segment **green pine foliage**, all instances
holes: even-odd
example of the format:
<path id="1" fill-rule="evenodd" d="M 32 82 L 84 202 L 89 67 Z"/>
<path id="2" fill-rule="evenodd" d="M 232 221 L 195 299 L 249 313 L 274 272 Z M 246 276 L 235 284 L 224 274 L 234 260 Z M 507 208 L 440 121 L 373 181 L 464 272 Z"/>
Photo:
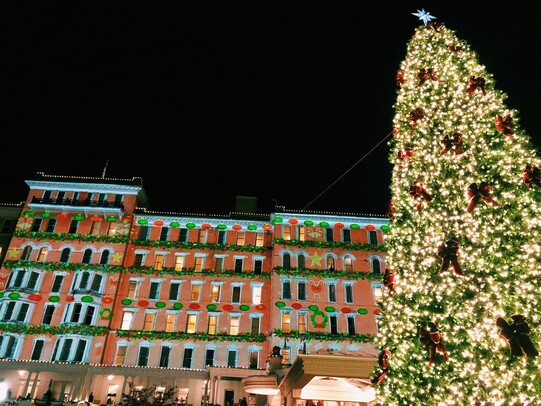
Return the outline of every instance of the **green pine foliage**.
<path id="1" fill-rule="evenodd" d="M 394 278 L 385 278 L 385 291 L 380 303 L 382 312 L 377 339 L 378 348 L 389 351 L 373 372 L 378 403 L 382 405 L 541 405 L 541 306 L 541 184 L 539 180 L 540 158 L 529 137 L 521 127 L 519 113 L 505 106 L 506 95 L 497 89 L 495 80 L 480 62 L 477 54 L 446 25 L 429 23 L 416 29 L 397 75 L 398 88 L 389 157 L 393 165 L 391 188 L 391 229 L 386 238 L 388 269 L 394 271 Z M 503 57 L 501 63 L 513 63 Z"/>

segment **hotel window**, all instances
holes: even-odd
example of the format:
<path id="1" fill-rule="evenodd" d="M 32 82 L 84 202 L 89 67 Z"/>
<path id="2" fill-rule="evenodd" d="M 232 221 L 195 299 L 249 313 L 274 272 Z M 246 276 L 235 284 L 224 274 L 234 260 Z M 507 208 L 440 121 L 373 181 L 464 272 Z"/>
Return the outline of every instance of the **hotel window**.
<path id="1" fill-rule="evenodd" d="M 352 316 L 346 316 L 348 331 L 348 335 L 351 336 L 355 336 L 356 334 L 355 322 L 355 318 Z"/>
<path id="2" fill-rule="evenodd" d="M 175 261 L 174 270 L 178 271 L 182 271 L 184 267 L 185 257 L 182 255 L 176 255 L 175 257 Z"/>
<path id="3" fill-rule="evenodd" d="M 192 302 L 196 302 L 200 301 L 201 288 L 201 284 L 199 283 L 192 283 L 191 288 L 191 295 L 190 299 Z"/>
<path id="4" fill-rule="evenodd" d="M 281 330 L 285 333 L 289 333 L 291 330 L 291 313 L 289 312 L 285 311 L 281 312 Z"/>
<path id="5" fill-rule="evenodd" d="M 64 275 L 60 274 L 56 274 L 54 277 L 53 284 L 51 289 L 51 293 L 59 293 L 61 290 L 62 284 L 64 279 Z"/>
<path id="6" fill-rule="evenodd" d="M 121 330 L 130 330 L 132 326 L 133 316 L 134 318 L 134 312 L 132 311 L 128 311 L 124 310 L 122 314 Z"/>
<path id="7" fill-rule="evenodd" d="M 200 256 L 196 256 L 195 258 L 195 262 L 194 267 L 196 272 L 200 272 L 204 269 L 203 268 L 204 257 Z"/>
<path id="8" fill-rule="evenodd" d="M 307 330 L 308 322 L 308 314 L 305 312 L 299 312 L 297 316 L 298 318 L 298 329 L 299 333 L 303 333 L 309 331 Z"/>
<path id="9" fill-rule="evenodd" d="M 0 335 L 0 359 L 14 359 L 17 348 L 19 343 L 22 343 L 22 339 L 19 339 L 14 336 L 10 335 Z"/>
<path id="10" fill-rule="evenodd" d="M 331 228 L 326 228 L 325 231 L 325 241 L 329 242 L 333 242 L 334 240 L 334 230 Z"/>
<path id="11" fill-rule="evenodd" d="M 75 303 L 68 303 L 66 306 L 66 312 L 64 318 L 64 322 L 68 322 L 73 323 L 84 325 L 90 325 L 94 324 L 96 312 L 96 306 L 87 304 Z"/>
<path id="12" fill-rule="evenodd" d="M 243 269 L 243 259 L 239 258 L 235 258 L 234 272 L 237 273 L 242 273 Z"/>
<path id="13" fill-rule="evenodd" d="M 172 301 L 178 301 L 179 299 L 180 294 L 181 282 L 179 281 L 171 281 L 170 286 L 169 294 L 169 298 L 168 299 Z"/>
<path id="14" fill-rule="evenodd" d="M 184 351 L 182 364 L 182 368 L 190 368 L 192 367 L 193 349 L 194 348 L 185 348 Z"/>
<path id="15" fill-rule="evenodd" d="M 297 296 L 298 300 L 302 300 L 302 301 L 306 300 L 306 282 L 304 281 L 299 281 L 301 280 L 297 281 Z"/>
<path id="16" fill-rule="evenodd" d="M 122 344 L 117 346 L 117 350 L 115 358 L 115 365 L 124 365 L 127 351 L 128 348 L 127 345 Z"/>
<path id="17" fill-rule="evenodd" d="M 152 300 L 158 300 L 160 295 L 161 283 L 160 281 L 151 281 L 150 286 L 149 295 L 149 299 Z"/>
<path id="18" fill-rule="evenodd" d="M 383 285 L 380 283 L 372 283 L 372 288 L 374 295 L 375 301 L 377 302 L 383 295 Z"/>
<path id="19" fill-rule="evenodd" d="M 146 252 L 136 252 L 135 254 L 133 267 L 138 268 L 142 268 L 140 267 L 144 266 L 146 257 Z"/>
<path id="20" fill-rule="evenodd" d="M 230 317 L 229 334 L 232 335 L 237 335 L 239 334 L 240 318 L 240 317 L 235 315 L 231 315 Z"/>
<path id="21" fill-rule="evenodd" d="M 140 240 L 148 240 L 150 232 L 150 228 L 148 226 L 142 225 L 140 226 L 139 227 L 139 231 L 137 239 Z"/>
<path id="22" fill-rule="evenodd" d="M 241 286 L 237 285 L 233 285 L 232 288 L 232 296 L 231 303 L 236 304 L 240 304 L 241 300 Z"/>
<path id="23" fill-rule="evenodd" d="M 206 243 L 207 241 L 208 231 L 204 229 L 199 229 L 198 232 L 198 237 L 197 242 L 200 243 Z"/>
<path id="24" fill-rule="evenodd" d="M 165 260 L 165 255 L 163 254 L 156 254 L 155 258 L 154 269 L 157 270 L 162 270 Z"/>
<path id="25" fill-rule="evenodd" d="M 164 227 L 166 226 L 162 227 L 160 232 L 160 236 L 159 240 L 162 241 L 168 241 L 169 235 L 169 227 Z"/>
<path id="26" fill-rule="evenodd" d="M 263 261 L 258 259 L 259 260 L 254 260 L 254 274 L 257 275 L 261 275 L 262 273 L 262 271 Z"/>
<path id="27" fill-rule="evenodd" d="M 147 331 L 151 331 L 154 329 L 154 325 L 156 316 L 156 313 L 152 312 L 145 312 L 144 317 L 144 319 L 143 330 Z"/>
<path id="28" fill-rule="evenodd" d="M 0 313 L 1 315 L 0 320 L 4 322 L 25 322 L 26 317 L 28 313 L 29 307 L 29 303 L 24 303 L 13 301 L 3 302 L 0 308 Z"/>
<path id="29" fill-rule="evenodd" d="M 127 294 L 128 299 L 129 298 L 136 298 L 137 296 L 137 292 L 139 284 L 139 281 L 137 280 L 131 279 L 129 282 Z"/>
<path id="30" fill-rule="evenodd" d="M 290 269 L 291 267 L 291 257 L 289 253 L 284 253 L 282 259 L 282 267 L 286 269 Z"/>
<path id="31" fill-rule="evenodd" d="M 333 334 L 338 334 L 338 319 L 337 315 L 333 314 L 331 314 L 329 315 L 330 333 Z"/>
<path id="32" fill-rule="evenodd" d="M 104 250 L 101 255 L 100 262 L 98 262 L 102 265 L 104 265 L 108 264 L 110 255 L 110 251 L 108 250 Z"/>
<path id="33" fill-rule="evenodd" d="M 26 246 L 23 250 L 21 257 L 21 260 L 30 260 L 31 252 L 32 254 L 32 249 L 30 246 Z"/>
<path id="34" fill-rule="evenodd" d="M 207 334 L 216 334 L 217 332 L 217 328 L 218 316 L 214 315 L 209 315 L 208 318 Z"/>
<path id="35" fill-rule="evenodd" d="M 282 299 L 290 300 L 292 298 L 291 291 L 291 281 L 287 279 L 286 280 L 282 280 Z"/>
<path id="36" fill-rule="evenodd" d="M 218 231 L 217 244 L 225 245 L 226 243 L 226 235 L 227 235 L 225 230 L 220 230 Z"/>
<path id="37" fill-rule="evenodd" d="M 344 285 L 344 289 L 345 303 L 352 304 L 353 304 L 353 285 L 349 283 L 348 283 Z"/>
<path id="38" fill-rule="evenodd" d="M 369 231 L 369 244 L 373 244 L 376 245 L 378 244 L 377 231 Z"/>
<path id="39" fill-rule="evenodd" d="M 252 304 L 259 305 L 257 304 L 261 304 L 262 298 L 262 285 L 257 284 L 252 286 Z"/>
<path id="40" fill-rule="evenodd" d="M 249 369 L 257 369 L 258 367 L 258 358 L 259 352 L 255 351 L 251 351 L 250 353 L 249 351 Z"/>
<path id="41" fill-rule="evenodd" d="M 372 268 L 372 273 L 375 275 L 379 275 L 381 274 L 380 263 L 379 259 L 375 258 L 371 260 Z"/>
<path id="42" fill-rule="evenodd" d="M 291 240 L 291 226 L 283 225 L 283 239 L 286 240 Z"/>
<path id="43" fill-rule="evenodd" d="M 45 232 L 49 232 L 52 233 L 55 231 L 55 227 L 57 223 L 57 220 L 52 218 L 49 218 L 45 231 Z"/>
<path id="44" fill-rule="evenodd" d="M 55 306 L 51 304 L 49 304 L 45 306 L 44 311 L 44 315 L 42 320 L 42 324 L 45 325 L 50 325 L 52 320 L 53 315 L 55 310 Z"/>
<path id="45" fill-rule="evenodd" d="M 255 245 L 259 247 L 262 247 L 264 244 L 264 234 L 262 233 L 256 233 L 256 238 Z"/>
<path id="46" fill-rule="evenodd" d="M 77 233 L 78 229 L 79 221 L 72 219 L 70 223 L 69 230 L 67 232 L 72 234 Z"/>
<path id="47" fill-rule="evenodd" d="M 45 341 L 46 340 L 41 339 L 37 339 L 36 341 L 35 339 L 34 345 L 30 359 L 30 360 L 35 361 L 39 361 L 41 357 Z"/>
<path id="48" fill-rule="evenodd" d="M 149 351 L 149 347 L 145 345 L 146 346 L 140 346 L 139 351 L 137 362 L 137 366 L 146 366 L 148 365 Z"/>
<path id="49" fill-rule="evenodd" d="M 36 260 L 39 262 L 41 262 L 45 261 L 46 256 L 48 252 L 47 248 L 43 247 L 39 249 L 38 255 Z"/>
<path id="50" fill-rule="evenodd" d="M 91 224 L 89 232 L 89 234 L 93 235 L 97 235 L 99 231 L 99 229 L 100 221 L 92 221 Z"/>
<path id="51" fill-rule="evenodd" d="M 169 366 L 170 360 L 171 348 L 167 345 L 162 345 L 161 348 L 160 356 L 159 361 L 159 365 L 157 366 L 164 368 L 168 368 Z"/>
<path id="52" fill-rule="evenodd" d="M 326 261 L 327 269 L 332 271 L 335 270 L 335 261 L 334 257 L 330 256 L 327 256 Z"/>
<path id="53" fill-rule="evenodd" d="M 228 350 L 228 355 L 227 366 L 230 367 L 236 367 L 237 359 L 237 350 Z"/>
<path id="54" fill-rule="evenodd" d="M 188 229 L 186 228 L 180 228 L 179 230 L 179 234 L 178 241 L 181 242 L 187 242 L 188 240 Z"/>
<path id="55" fill-rule="evenodd" d="M 346 257 L 344 260 L 345 271 L 349 272 L 353 272 L 353 259 L 350 257 Z"/>
<path id="56" fill-rule="evenodd" d="M 334 303 L 337 301 L 336 292 L 336 284 L 333 282 L 332 282 L 328 284 L 328 302 L 330 303 Z"/>
<path id="57" fill-rule="evenodd" d="M 237 245 L 241 246 L 245 244 L 245 232 L 237 232 L 236 241 L 236 245 Z"/>
<path id="58" fill-rule="evenodd" d="M 342 241 L 345 243 L 350 243 L 351 241 L 351 230 L 349 229 L 344 229 L 346 228 L 342 229 Z"/>
<path id="59" fill-rule="evenodd" d="M 215 263 L 214 270 L 219 272 L 222 271 L 223 271 L 224 263 L 224 258 L 222 257 L 215 256 L 214 261 L 215 259 Z"/>
<path id="60" fill-rule="evenodd" d="M 64 248 L 61 253 L 61 255 L 59 261 L 59 262 L 64 263 L 68 263 L 71 255 L 71 249 L 69 248 Z"/>
<path id="61" fill-rule="evenodd" d="M 173 332 L 175 327 L 176 315 L 176 313 L 168 313 L 166 314 L 165 331 L 169 332 Z"/>
<path id="62" fill-rule="evenodd" d="M 89 342 L 87 339 L 79 338 L 70 338 L 62 337 L 57 340 L 55 346 L 52 357 L 51 361 L 66 362 L 85 362 L 87 355 L 87 349 L 89 349 Z"/>
<path id="63" fill-rule="evenodd" d="M 94 274 L 94 278 L 93 276 L 91 287 L 90 290 L 95 293 L 101 293 L 102 287 L 103 276 L 100 274 Z"/>
<path id="64" fill-rule="evenodd" d="M 250 328 L 250 332 L 252 335 L 256 335 L 260 334 L 260 330 L 261 318 L 252 315 L 250 320 L 251 322 Z"/>
<path id="65" fill-rule="evenodd" d="M 217 303 L 220 301 L 221 289 L 221 285 L 216 284 L 212 284 L 211 297 L 210 301 L 212 302 L 210 303 Z"/>
<path id="66" fill-rule="evenodd" d="M 205 367 L 208 366 L 213 366 L 214 364 L 215 350 L 213 349 L 206 349 L 205 358 Z"/>
<path id="67" fill-rule="evenodd" d="M 297 268 L 300 269 L 306 269 L 306 258 L 304 254 L 299 254 L 297 258 Z"/>
<path id="68" fill-rule="evenodd" d="M 107 228 L 106 235 L 110 236 L 114 236 L 116 233 L 116 227 L 117 223 L 116 221 L 112 221 L 107 223 Z"/>
<path id="69" fill-rule="evenodd" d="M 41 225 L 43 220 L 40 218 L 34 218 L 34 220 L 30 231 L 33 232 L 39 232 L 41 227 Z"/>
<path id="70" fill-rule="evenodd" d="M 186 328 L 186 332 L 189 333 L 196 333 L 197 318 L 197 314 L 195 313 L 189 313 L 187 316 Z"/>
<path id="71" fill-rule="evenodd" d="M 305 241 L 306 237 L 306 227 L 304 226 L 298 226 L 297 233 L 298 234 L 297 239 L 300 241 Z"/>
<path id="72" fill-rule="evenodd" d="M 91 263 L 92 255 L 93 255 L 93 251 L 90 249 L 86 249 L 84 252 L 82 260 L 82 263 L 88 264 Z"/>

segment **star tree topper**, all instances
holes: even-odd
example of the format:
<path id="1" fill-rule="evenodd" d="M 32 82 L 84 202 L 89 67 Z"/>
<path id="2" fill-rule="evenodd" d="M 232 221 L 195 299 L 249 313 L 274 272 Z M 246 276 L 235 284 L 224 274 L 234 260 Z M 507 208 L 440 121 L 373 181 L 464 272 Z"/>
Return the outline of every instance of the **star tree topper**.
<path id="1" fill-rule="evenodd" d="M 414 15 L 418 17 L 419 19 L 423 21 L 424 25 L 428 25 L 426 24 L 436 18 L 438 18 L 429 14 L 431 13 L 425 11 L 424 9 L 420 9 L 422 10 L 417 10 L 417 13 L 412 13 L 412 15 Z"/>

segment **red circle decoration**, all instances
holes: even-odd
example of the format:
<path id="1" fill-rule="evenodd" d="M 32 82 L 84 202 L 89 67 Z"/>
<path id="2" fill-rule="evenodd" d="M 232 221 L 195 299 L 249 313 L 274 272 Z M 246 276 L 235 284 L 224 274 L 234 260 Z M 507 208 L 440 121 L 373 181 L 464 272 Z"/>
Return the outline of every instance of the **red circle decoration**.
<path id="1" fill-rule="evenodd" d="M 58 213 L 57 219 L 60 220 L 64 220 L 68 218 L 68 215 L 65 213 L 60 213 L 59 215 Z"/>
<path id="2" fill-rule="evenodd" d="M 263 230 L 268 231 L 272 230 L 272 228 L 273 228 L 271 224 L 265 224 L 262 226 Z"/>
<path id="3" fill-rule="evenodd" d="M 294 218 L 291 218 L 288 222 L 290 223 L 288 224 L 294 225 L 298 224 L 298 220 Z"/>
<path id="4" fill-rule="evenodd" d="M 369 231 L 373 231 L 375 230 L 375 226 L 368 224 L 370 225 L 367 225 L 366 224 L 365 229 Z"/>
<path id="5" fill-rule="evenodd" d="M 200 309 L 200 305 L 197 303 L 193 303 L 189 304 L 188 308 L 192 310 L 198 310 Z"/>
<path id="6" fill-rule="evenodd" d="M 373 312 L 373 314 L 378 315 L 382 314 L 381 313 L 379 307 L 377 310 L 376 308 Z"/>
<path id="7" fill-rule="evenodd" d="M 223 310 L 228 311 L 229 311 L 233 310 L 233 306 L 230 304 L 227 304 L 223 305 Z"/>
<path id="8" fill-rule="evenodd" d="M 148 304 L 150 304 L 148 300 L 140 300 L 138 303 L 139 306 L 142 307 L 146 307 L 150 305 Z"/>
<path id="9" fill-rule="evenodd" d="M 69 296 L 66 298 L 66 302 L 69 303 L 70 303 L 75 301 L 75 297 L 73 296 Z"/>
<path id="10" fill-rule="evenodd" d="M 113 298 L 109 297 L 105 297 L 102 299 L 102 303 L 105 304 L 109 304 L 113 302 Z"/>
<path id="11" fill-rule="evenodd" d="M 352 311 L 352 309 L 347 307 L 345 307 L 341 309 L 341 312 L 345 314 L 351 313 Z"/>
<path id="12" fill-rule="evenodd" d="M 164 222 L 160 219 L 156 220 L 154 222 L 155 227 L 156 226 L 160 226 L 160 227 L 164 225 Z"/>
<path id="13" fill-rule="evenodd" d="M 294 303 L 290 306 L 295 310 L 298 310 L 302 308 L 303 306 L 299 303 Z"/>
<path id="14" fill-rule="evenodd" d="M 336 223 L 335 224 L 335 228 L 339 229 L 344 228 L 344 224 L 340 222 Z"/>
<path id="15" fill-rule="evenodd" d="M 238 231 L 242 229 L 242 226 L 238 224 L 234 224 L 232 227 L 233 230 Z"/>
<path id="16" fill-rule="evenodd" d="M 211 229 L 212 228 L 211 224 L 207 223 L 203 223 L 201 226 L 202 229 L 207 230 Z"/>
<path id="17" fill-rule="evenodd" d="M 257 305 L 256 305 L 255 309 L 261 311 L 265 310 L 266 308 L 264 304 L 259 304 Z"/>
<path id="18" fill-rule="evenodd" d="M 38 294 L 30 294 L 28 297 L 28 299 L 32 301 L 36 301 L 37 302 L 42 300 L 42 296 Z"/>
<path id="19" fill-rule="evenodd" d="M 90 219 L 92 221 L 101 221 L 101 217 L 97 215 L 93 215 Z"/>

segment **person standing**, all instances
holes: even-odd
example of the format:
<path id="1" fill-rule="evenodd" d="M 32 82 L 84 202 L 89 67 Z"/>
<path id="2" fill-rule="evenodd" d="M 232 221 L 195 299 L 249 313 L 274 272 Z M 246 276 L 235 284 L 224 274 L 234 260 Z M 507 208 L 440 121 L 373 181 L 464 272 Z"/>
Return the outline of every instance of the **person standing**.
<path id="1" fill-rule="evenodd" d="M 248 406 L 247 403 L 246 397 L 242 397 L 239 402 L 239 406 Z"/>

